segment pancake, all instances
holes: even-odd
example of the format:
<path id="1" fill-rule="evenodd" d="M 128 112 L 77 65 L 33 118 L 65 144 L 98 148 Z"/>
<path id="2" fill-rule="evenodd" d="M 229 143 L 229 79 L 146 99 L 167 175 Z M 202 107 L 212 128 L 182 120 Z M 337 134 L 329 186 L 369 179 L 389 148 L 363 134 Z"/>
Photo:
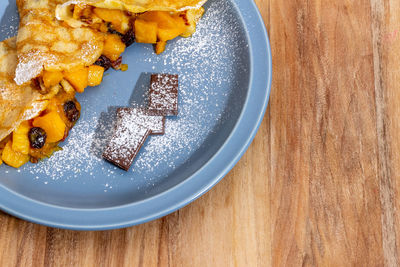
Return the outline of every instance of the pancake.
<path id="1" fill-rule="evenodd" d="M 15 75 L 15 80 L 18 85 L 24 84 L 37 77 L 45 70 L 51 71 L 70 70 L 80 66 L 88 66 L 93 64 L 100 56 L 102 52 L 104 40 L 104 35 L 90 28 L 72 28 L 57 20 L 55 16 L 55 9 L 57 5 L 66 2 L 61 0 L 17 0 L 17 5 L 20 16 L 20 25 L 17 37 L 18 64 Z"/>
<path id="2" fill-rule="evenodd" d="M 80 105 L 75 98 L 75 91 L 67 86 L 62 87 L 62 83 L 58 83 L 44 90 L 40 84 L 36 79 L 22 85 L 17 85 L 14 79 L 14 74 L 17 67 L 17 53 L 16 36 L 0 43 L 0 156 L 1 154 L 0 165 L 3 161 L 8 165 L 17 168 L 29 161 L 36 162 L 41 159 L 51 156 L 53 152 L 59 150 L 58 144 L 66 138 L 70 130 L 78 119 L 80 114 Z"/>
<path id="3" fill-rule="evenodd" d="M 15 129 L 19 126 L 21 122 L 35 117 L 46 108 L 48 101 L 56 92 L 54 91 L 50 93 L 42 95 L 36 88 L 29 84 L 18 86 L 13 79 L 17 61 L 16 37 L 0 42 L 0 140 L 2 140 L 10 134 Z"/>
<path id="4" fill-rule="evenodd" d="M 131 40 L 127 46 L 131 44 L 133 38 L 140 43 L 148 43 L 155 44 L 155 50 L 157 54 L 163 53 L 167 41 L 174 39 L 178 36 L 187 37 L 191 36 L 195 31 L 197 23 L 205 11 L 202 6 L 207 0 L 71 0 L 57 6 L 56 11 L 56 18 L 74 28 L 85 27 L 95 28 L 103 32 L 114 33 L 121 36 L 125 40 Z M 123 36 L 128 33 L 131 36 Z"/>
<path id="5" fill-rule="evenodd" d="M 90 5 L 96 7 L 110 9 L 117 9 L 134 13 L 140 13 L 148 11 L 172 11 L 176 12 L 183 11 L 191 9 L 197 9 L 203 6 L 207 0 L 70 0 L 65 3 L 58 6 L 57 9 L 57 16 L 62 16 L 62 14 L 66 14 L 65 10 L 72 5 Z"/>
<path id="6" fill-rule="evenodd" d="M 15 74 L 15 82 L 20 85 L 42 76 L 44 71 L 55 72 L 75 72 L 77 68 L 87 67 L 96 63 L 102 55 L 108 58 L 110 63 L 105 65 L 99 64 L 107 70 L 110 66 L 116 69 L 121 69 L 121 62 L 120 55 L 132 42 L 150 43 L 154 44 L 157 55 L 164 51 L 167 41 L 179 36 L 188 37 L 194 33 L 197 21 L 203 14 L 204 10 L 201 6 L 206 0 L 114 0 L 110 1 L 88 0 L 69 1 L 65 0 L 17 0 L 17 5 L 20 16 L 20 26 L 17 37 L 17 43 L 18 63 Z M 78 88 L 78 92 L 84 91 L 82 88 Z M 103 57 L 100 63 L 105 62 Z"/>

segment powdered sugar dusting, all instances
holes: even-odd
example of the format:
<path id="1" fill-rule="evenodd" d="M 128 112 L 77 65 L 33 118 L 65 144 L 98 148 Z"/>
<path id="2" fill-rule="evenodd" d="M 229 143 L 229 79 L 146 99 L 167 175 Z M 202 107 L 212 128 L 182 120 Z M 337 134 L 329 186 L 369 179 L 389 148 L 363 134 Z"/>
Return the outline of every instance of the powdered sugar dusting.
<path id="1" fill-rule="evenodd" d="M 128 185 L 135 188 L 130 191 L 149 191 L 186 163 L 191 161 L 196 152 L 200 150 L 207 154 L 209 142 L 211 147 L 221 145 L 234 125 L 235 119 L 239 116 L 242 104 L 246 96 L 246 79 L 241 83 L 235 76 L 248 76 L 248 49 L 246 40 L 236 36 L 243 36 L 243 29 L 229 0 L 210 0 L 207 4 L 206 13 L 199 23 L 195 34 L 189 38 L 180 38 L 169 43 L 165 53 L 155 56 L 151 46 L 136 44 L 137 49 L 148 50 L 142 57 L 136 59 L 135 65 L 130 65 L 129 71 L 179 74 L 179 115 L 175 117 L 168 117 L 165 122 L 165 135 L 150 136 L 142 147 L 129 172 L 122 171 L 102 159 L 101 155 L 112 134 L 115 110 L 109 109 L 113 106 L 129 106 L 129 100 L 120 96 L 118 92 L 119 88 L 107 88 L 114 92 L 109 95 L 107 103 L 89 99 L 81 101 L 83 110 L 87 115 L 78 122 L 63 145 L 63 150 L 55 153 L 52 157 L 37 164 L 26 164 L 21 170 L 29 173 L 39 181 L 53 181 L 79 178 L 83 185 L 90 180 L 96 179 L 106 193 Z M 111 72 L 105 79 L 110 79 L 117 86 L 119 81 L 111 79 L 118 73 Z M 136 49 L 134 44 L 128 49 Z M 127 87 L 120 90 L 133 90 Z M 82 95 L 83 100 L 88 95 Z M 208 142 L 208 138 L 215 141 Z"/>

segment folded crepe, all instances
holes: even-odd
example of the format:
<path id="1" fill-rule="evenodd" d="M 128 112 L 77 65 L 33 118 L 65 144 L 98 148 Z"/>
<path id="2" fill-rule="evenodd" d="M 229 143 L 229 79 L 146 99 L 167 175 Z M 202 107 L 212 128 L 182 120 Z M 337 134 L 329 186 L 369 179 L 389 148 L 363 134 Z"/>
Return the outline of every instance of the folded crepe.
<path id="1" fill-rule="evenodd" d="M 207 0 L 79 0 L 75 1 L 59 0 L 16 0 L 20 16 L 20 26 L 17 38 L 18 63 L 14 79 L 19 86 L 35 78 L 41 79 L 45 72 L 61 72 L 65 76 L 77 76 L 73 74 L 78 70 L 95 64 L 102 66 L 106 70 L 111 66 L 117 69 L 121 67 L 121 53 L 134 42 L 149 43 L 155 44 L 156 52 L 158 54 L 164 51 L 167 41 L 179 36 L 188 37 L 194 33 L 197 22 L 205 10 L 201 6 Z M 86 82 L 68 80 L 81 93 Z M 72 75 L 65 75 L 65 72 L 72 72 Z M 80 86 L 75 86 L 78 82 Z"/>
<path id="2" fill-rule="evenodd" d="M 75 98 L 75 90 L 71 87 L 58 83 L 44 90 L 36 80 L 31 81 L 22 85 L 17 85 L 14 79 L 14 75 L 17 64 L 17 57 L 16 36 L 0 43 L 0 158 L 0 165 L 3 161 L 8 165 L 17 168 L 29 161 L 34 162 L 49 156 L 55 151 L 59 150 L 58 144 L 66 138 L 70 130 L 78 119 L 80 114 L 80 105 Z"/>
<path id="3" fill-rule="evenodd" d="M 17 61 L 16 37 L 0 42 L 0 141 L 6 137 L 21 124 L 21 122 L 34 118 L 47 107 L 48 100 L 57 92 L 53 91 L 46 94 L 42 94 L 33 86 L 29 84 L 18 86 L 13 79 Z"/>
<path id="4" fill-rule="evenodd" d="M 61 0 L 17 0 L 17 5 L 20 16 L 20 24 L 17 39 L 18 65 L 16 69 L 15 80 L 18 85 L 23 84 L 39 76 L 44 70 L 55 71 L 71 70 L 78 67 L 92 65 L 100 56 L 103 50 L 104 38 L 103 34 L 89 28 L 72 28 L 59 21 L 55 17 L 55 10 L 57 5 L 66 2 Z"/>
<path id="5" fill-rule="evenodd" d="M 172 11 L 176 12 L 183 11 L 191 9 L 197 9 L 203 6 L 207 0 L 71 0 L 57 7 L 58 11 L 57 10 L 58 15 L 65 14 L 65 10 L 72 5 L 90 5 L 96 7 L 108 9 L 116 9 L 128 11 L 132 13 L 140 13 L 148 11 Z"/>

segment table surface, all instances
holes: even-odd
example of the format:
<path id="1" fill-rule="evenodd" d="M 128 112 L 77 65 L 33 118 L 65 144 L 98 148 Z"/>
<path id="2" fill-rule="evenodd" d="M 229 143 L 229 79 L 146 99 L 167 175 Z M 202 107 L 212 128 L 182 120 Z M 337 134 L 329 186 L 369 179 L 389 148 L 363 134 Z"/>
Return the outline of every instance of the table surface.
<path id="1" fill-rule="evenodd" d="M 268 110 L 254 142 L 235 168 L 212 190 L 190 205 L 164 218 L 142 225 L 120 230 L 97 232 L 79 232 L 54 229 L 29 223 L 0 213 L 0 266 L 184 266 L 191 262 L 193 266 L 350 266 L 399 266 L 400 242 L 400 203 L 400 152 L 400 99 L 398 61 L 400 54 L 400 0 L 362 0 L 358 1 L 340 0 L 289 1 L 275 0 L 257 0 L 271 39 L 274 77 Z"/>

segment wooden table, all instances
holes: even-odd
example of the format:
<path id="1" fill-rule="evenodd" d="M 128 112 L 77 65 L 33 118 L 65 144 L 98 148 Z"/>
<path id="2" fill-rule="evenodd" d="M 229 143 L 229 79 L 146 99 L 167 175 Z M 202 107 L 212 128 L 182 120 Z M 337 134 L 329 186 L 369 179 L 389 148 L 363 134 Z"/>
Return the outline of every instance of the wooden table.
<path id="1" fill-rule="evenodd" d="M 164 218 L 142 225 L 121 230 L 98 232 L 80 232 L 52 229 L 19 220 L 5 214 L 0 214 L 0 266 L 178 266 L 364 266 L 394 266 L 399 264 L 400 246 L 400 92 L 398 84 L 400 73 L 400 1 L 396 0 L 321 0 L 307 1 L 257 0 L 269 32 L 272 46 L 274 79 L 268 110 L 255 140 L 245 155 L 227 177 L 208 193 L 190 205 Z"/>

